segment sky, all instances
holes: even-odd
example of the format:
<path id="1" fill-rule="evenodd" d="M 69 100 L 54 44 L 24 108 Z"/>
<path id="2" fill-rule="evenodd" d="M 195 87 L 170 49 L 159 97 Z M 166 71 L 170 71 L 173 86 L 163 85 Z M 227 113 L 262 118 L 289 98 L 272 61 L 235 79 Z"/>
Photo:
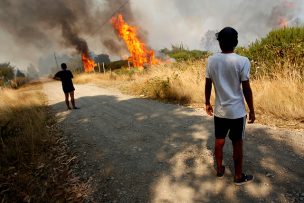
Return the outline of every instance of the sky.
<path id="1" fill-rule="evenodd" d="M 113 60 L 128 54 L 124 44 L 117 36 L 109 21 L 113 14 L 122 13 L 129 24 L 137 27 L 141 39 L 151 48 L 155 50 L 182 44 L 189 49 L 209 50 L 218 51 L 218 47 L 213 34 L 227 26 L 234 27 L 239 33 L 239 45 L 245 46 L 264 36 L 273 29 L 279 27 L 281 17 L 286 18 L 290 25 L 300 25 L 304 20 L 304 0 L 232 0 L 228 1 L 222 0 L 166 0 L 71 0 L 0 0 L 0 63 L 8 62 L 24 71 L 30 63 L 40 69 L 38 61 L 44 61 L 46 69 L 50 67 L 45 63 L 55 64 L 53 57 L 55 51 L 58 56 L 76 54 L 84 50 L 100 54 L 109 54 Z"/>

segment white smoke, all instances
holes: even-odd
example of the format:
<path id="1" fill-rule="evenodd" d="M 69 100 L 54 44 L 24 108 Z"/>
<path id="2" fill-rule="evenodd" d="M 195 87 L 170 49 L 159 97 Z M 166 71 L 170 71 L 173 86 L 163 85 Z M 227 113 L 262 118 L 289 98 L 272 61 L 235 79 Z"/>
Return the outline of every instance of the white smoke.
<path id="1" fill-rule="evenodd" d="M 173 44 L 178 44 L 182 43 L 186 45 L 191 49 L 201 49 L 208 48 L 203 41 L 204 48 L 201 42 L 206 34 L 210 37 L 207 33 L 218 31 L 226 26 L 231 26 L 238 30 L 239 34 L 239 44 L 245 46 L 259 38 L 263 37 L 274 28 L 278 27 L 277 21 L 270 22 L 275 18 L 276 20 L 280 17 L 275 15 L 281 14 L 289 20 L 299 18 L 298 22 L 303 22 L 304 12 L 304 7 L 303 0 L 269 0 L 265 1 L 255 0 L 248 1 L 244 0 L 232 0 L 228 1 L 220 0 L 193 0 L 189 1 L 181 0 L 168 1 L 154 0 L 143 0 L 139 1 L 133 0 L 133 11 L 135 9 L 137 18 L 141 26 L 148 30 L 150 43 L 156 50 L 165 47 L 169 47 Z M 286 4 L 292 4 L 295 6 L 290 9 Z M 274 10 L 280 10 L 276 14 Z M 210 42 L 207 42 L 208 46 L 210 46 Z"/>

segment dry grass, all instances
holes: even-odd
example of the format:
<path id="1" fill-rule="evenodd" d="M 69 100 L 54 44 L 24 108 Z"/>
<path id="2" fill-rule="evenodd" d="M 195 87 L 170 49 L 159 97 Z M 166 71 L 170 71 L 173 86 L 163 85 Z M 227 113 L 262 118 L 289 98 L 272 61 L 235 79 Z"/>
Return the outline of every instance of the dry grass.
<path id="1" fill-rule="evenodd" d="M 103 87 L 108 87 L 108 88 L 112 87 L 117 88 L 126 93 L 128 93 L 126 89 L 126 83 L 127 85 L 130 81 L 130 77 L 126 75 L 120 75 L 120 76 L 113 72 L 107 72 L 106 74 L 100 73 L 79 74 L 74 76 L 73 83 L 78 84 L 83 84 L 90 83 L 99 85 Z"/>
<path id="2" fill-rule="evenodd" d="M 89 187 L 77 181 L 69 167 L 71 163 L 71 159 L 67 152 L 65 144 L 61 139 L 55 121 L 52 117 L 45 103 L 44 96 L 41 92 L 41 85 L 37 83 L 28 85 L 18 90 L 6 89 L 0 89 L 0 136 L 1 140 L 0 147 L 0 202 L 39 202 L 43 201 L 58 202 L 62 202 L 71 197 L 73 201 L 77 200 L 81 201 L 89 191 Z"/>
<path id="3" fill-rule="evenodd" d="M 274 79 L 262 79 L 262 78 L 252 81 L 252 87 L 254 95 L 255 108 L 257 109 L 258 117 L 258 122 L 265 124 L 281 127 L 304 128 L 304 111 L 303 107 L 304 103 L 304 86 L 303 82 L 293 77 L 293 76 L 280 75 Z"/>
<path id="4" fill-rule="evenodd" d="M 43 95 L 37 90 L 37 86 L 32 85 L 18 90 L 5 89 L 1 90 L 0 103 L 0 117 L 1 135 L 3 139 L 7 138 L 12 140 L 14 144 L 14 152 L 8 154 L 13 154 L 20 160 L 24 158 L 23 154 L 20 150 L 21 146 L 26 146 L 29 151 L 27 152 L 34 156 L 35 147 L 40 144 L 41 138 L 38 136 L 45 134 L 44 128 L 40 128 L 43 126 L 46 119 L 46 115 L 43 110 L 44 106 L 43 99 Z M 7 147 L 4 143 L 4 150 L 12 150 L 11 147 Z M 23 134 L 18 139 L 14 139 L 16 135 L 20 135 L 18 134 Z"/>
<path id="5" fill-rule="evenodd" d="M 128 84 L 129 93 L 139 95 L 150 98 L 163 100 L 166 101 L 175 102 L 186 105 L 197 105 L 202 103 L 204 96 L 204 79 L 205 71 L 202 67 L 205 65 L 205 61 L 197 61 L 193 62 L 186 62 L 170 64 L 165 64 L 153 67 L 149 69 L 144 73 L 133 78 L 135 79 Z"/>
<path id="6" fill-rule="evenodd" d="M 204 92 L 205 74 L 206 60 L 201 61 L 183 62 L 159 65 L 151 67 L 142 71 L 129 71 L 124 74 L 108 73 L 105 75 L 101 74 L 81 75 L 76 78 L 82 78 L 82 83 L 90 82 L 104 86 L 112 86 L 120 88 L 123 92 L 134 95 L 155 99 L 199 107 L 204 107 Z M 277 64 L 279 71 L 274 74 L 270 77 L 259 77 L 251 81 L 251 85 L 253 90 L 255 107 L 257 112 L 257 122 L 259 123 L 281 127 L 295 128 L 298 129 L 304 127 L 304 95 L 304 86 L 301 74 L 293 70 L 291 62 L 283 64 Z M 214 98 L 214 93 L 211 94 Z"/>

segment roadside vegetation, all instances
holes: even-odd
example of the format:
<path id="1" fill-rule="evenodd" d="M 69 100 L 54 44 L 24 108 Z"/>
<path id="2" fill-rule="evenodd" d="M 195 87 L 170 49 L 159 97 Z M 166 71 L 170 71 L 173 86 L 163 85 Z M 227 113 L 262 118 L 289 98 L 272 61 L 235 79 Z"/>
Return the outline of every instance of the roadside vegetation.
<path id="1" fill-rule="evenodd" d="M 286 75 L 295 79 L 303 80 L 304 70 L 304 27 L 293 27 L 289 28 L 285 28 L 271 31 L 266 37 L 251 44 L 247 49 L 242 47 L 237 48 L 236 52 L 242 55 L 246 56 L 251 60 L 252 68 L 252 76 L 256 78 L 263 78 L 267 77 L 272 79 L 282 75 Z"/>
<path id="2" fill-rule="evenodd" d="M 82 201 L 89 189 L 87 185 L 81 183 L 73 174 L 69 167 L 74 158 L 67 153 L 66 146 L 60 136 L 60 132 L 53 117 L 45 103 L 44 96 L 41 91 L 42 86 L 38 83 L 27 84 L 17 90 L 10 88 L 1 88 L 0 91 L 0 202 L 64 202 L 70 200 Z"/>
<path id="3" fill-rule="evenodd" d="M 29 78 L 22 72 L 14 67 L 9 63 L 0 63 L 0 87 L 18 88 L 19 87 L 29 82 Z"/>
<path id="4" fill-rule="evenodd" d="M 165 54 L 171 58 L 175 59 L 178 62 L 194 60 L 199 60 L 205 58 L 211 54 L 212 53 L 206 52 L 208 51 L 194 50 L 190 50 L 186 48 L 185 48 L 183 44 L 182 44 L 178 46 L 176 45 L 172 45 L 170 50 L 167 48 L 162 49 L 161 52 L 161 53 Z"/>
<path id="5" fill-rule="evenodd" d="M 266 37 L 253 43 L 247 48 L 237 48 L 237 52 L 249 58 L 252 64 L 251 75 L 251 82 L 254 96 L 254 100 L 257 116 L 257 122 L 264 124 L 280 127 L 303 129 L 304 125 L 304 85 L 303 81 L 304 71 L 304 27 L 300 28 L 287 28 L 270 32 Z M 204 91 L 205 71 L 208 54 L 204 54 L 200 59 L 193 60 L 192 57 L 175 63 L 168 63 L 150 67 L 140 70 L 136 68 L 124 68 L 103 74 L 86 74 L 78 75 L 75 79 L 75 83 L 84 83 L 89 82 L 99 84 L 103 86 L 115 86 L 126 93 L 159 100 L 200 107 L 204 107 Z"/>

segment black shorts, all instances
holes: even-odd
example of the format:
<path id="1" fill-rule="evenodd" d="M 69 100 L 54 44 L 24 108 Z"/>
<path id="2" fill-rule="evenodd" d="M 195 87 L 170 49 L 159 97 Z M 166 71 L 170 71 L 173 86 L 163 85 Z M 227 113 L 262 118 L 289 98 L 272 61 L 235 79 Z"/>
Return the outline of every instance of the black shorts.
<path id="1" fill-rule="evenodd" d="M 69 93 L 75 90 L 74 86 L 72 85 L 64 85 L 66 86 L 62 86 L 64 94 L 65 93 Z"/>
<path id="2" fill-rule="evenodd" d="M 225 139 L 228 134 L 229 138 L 233 141 L 236 140 L 243 139 L 245 131 L 246 117 L 247 116 L 240 118 L 236 119 L 232 119 L 222 118 L 214 116 L 215 134 L 216 139 Z"/>

